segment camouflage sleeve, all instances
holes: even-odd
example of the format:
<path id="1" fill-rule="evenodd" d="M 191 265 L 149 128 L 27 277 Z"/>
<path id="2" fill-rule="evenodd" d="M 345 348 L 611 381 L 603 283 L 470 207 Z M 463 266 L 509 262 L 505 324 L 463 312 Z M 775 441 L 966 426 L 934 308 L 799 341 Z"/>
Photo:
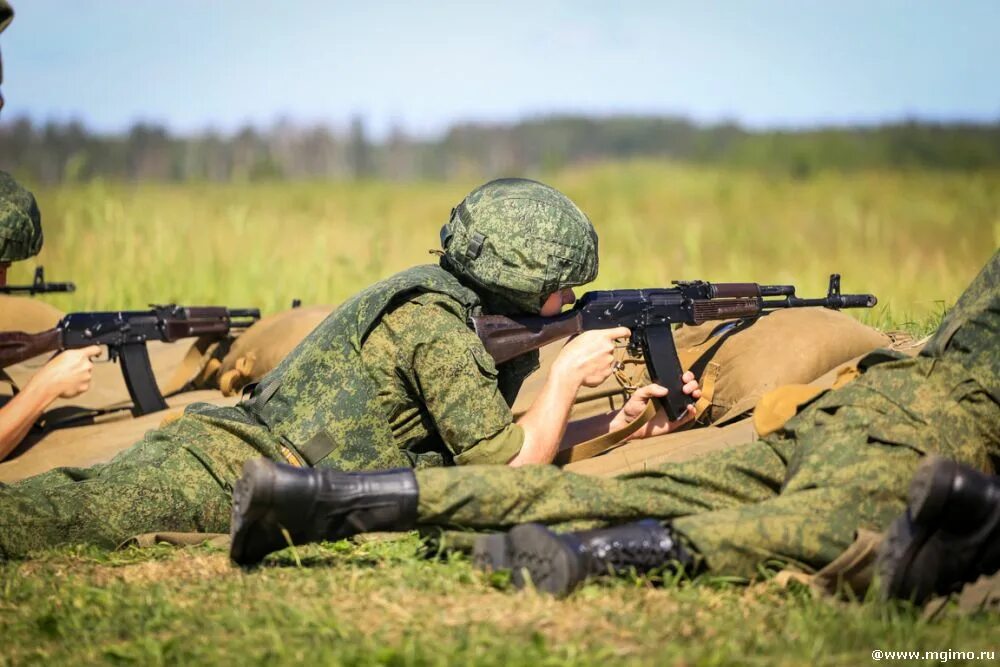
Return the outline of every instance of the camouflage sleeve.
<path id="1" fill-rule="evenodd" d="M 402 358 L 410 368 L 403 369 L 430 416 L 442 440 L 460 464 L 505 463 L 518 453 L 523 442 L 523 430 L 513 422 L 513 415 L 498 386 L 498 369 L 476 335 L 467 326 L 460 310 L 446 297 L 438 295 L 422 295 L 395 311 L 393 332 Z"/>

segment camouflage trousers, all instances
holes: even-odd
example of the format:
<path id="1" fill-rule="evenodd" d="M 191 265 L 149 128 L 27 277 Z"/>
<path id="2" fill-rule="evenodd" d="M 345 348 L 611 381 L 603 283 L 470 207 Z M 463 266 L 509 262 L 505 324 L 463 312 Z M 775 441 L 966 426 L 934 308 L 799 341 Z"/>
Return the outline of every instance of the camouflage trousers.
<path id="1" fill-rule="evenodd" d="M 849 547 L 859 527 L 881 532 L 903 509 L 910 479 L 922 455 L 933 453 L 990 471 L 1000 460 L 1000 262 L 998 252 L 968 288 L 919 358 L 891 359 L 891 355 L 875 353 L 861 364 L 870 366 L 861 377 L 841 389 L 820 395 L 779 431 L 755 443 L 680 464 L 671 464 L 613 479 L 599 479 L 563 472 L 549 465 L 518 468 L 478 467 L 416 471 L 420 492 L 419 523 L 430 529 L 490 531 L 507 529 L 518 523 L 537 522 L 563 528 L 584 524 L 617 524 L 649 517 L 670 521 L 711 572 L 751 578 L 766 564 L 816 571 Z"/>
<path id="2" fill-rule="evenodd" d="M 62 544 L 90 544 L 113 549 L 134 535 L 151 531 L 228 532 L 231 508 L 231 492 L 246 460 L 263 456 L 284 461 L 272 436 L 237 409 L 195 404 L 179 419 L 159 429 L 149 431 L 144 439 L 107 463 L 87 468 L 60 468 L 0 488 L 0 559 L 22 558 L 31 551 Z"/>
<path id="3" fill-rule="evenodd" d="M 1000 408 L 994 403 L 982 403 L 980 390 L 962 400 L 939 403 L 944 417 L 954 416 L 955 437 L 915 438 L 909 443 L 874 439 L 884 421 L 904 417 L 901 407 L 871 387 L 888 387 L 909 376 L 922 375 L 934 360 L 914 359 L 874 368 L 854 383 L 851 393 L 832 392 L 839 400 L 817 405 L 799 418 L 796 428 L 744 446 L 685 463 L 663 466 L 617 478 L 594 478 L 561 471 L 553 466 L 531 466 L 518 469 L 482 466 L 416 471 L 420 491 L 419 520 L 422 525 L 454 530 L 503 530 L 520 523 L 535 522 L 561 527 L 587 522 L 616 524 L 651 517 L 670 521 L 711 572 L 750 578 L 768 563 L 811 571 L 826 565 L 850 545 L 858 528 L 881 531 L 903 510 L 908 484 L 922 454 L 933 452 L 988 469 L 986 428 L 1000 434 Z M 1000 454 L 993 441 L 989 454 Z"/>

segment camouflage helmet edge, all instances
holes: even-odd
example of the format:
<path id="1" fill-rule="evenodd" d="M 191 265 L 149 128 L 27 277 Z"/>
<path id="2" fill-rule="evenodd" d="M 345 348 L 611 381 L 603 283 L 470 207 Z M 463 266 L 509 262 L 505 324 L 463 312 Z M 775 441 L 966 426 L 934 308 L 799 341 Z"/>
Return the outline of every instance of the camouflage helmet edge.
<path id="1" fill-rule="evenodd" d="M 537 314 L 544 298 L 553 292 L 589 282 L 596 277 L 598 269 L 598 240 L 593 225 L 584 213 L 566 196 L 554 188 L 530 179 L 506 178 L 491 181 L 475 189 L 453 209 L 449 221 L 441 230 L 442 266 L 477 289 L 486 301 L 497 300 L 520 311 Z"/>

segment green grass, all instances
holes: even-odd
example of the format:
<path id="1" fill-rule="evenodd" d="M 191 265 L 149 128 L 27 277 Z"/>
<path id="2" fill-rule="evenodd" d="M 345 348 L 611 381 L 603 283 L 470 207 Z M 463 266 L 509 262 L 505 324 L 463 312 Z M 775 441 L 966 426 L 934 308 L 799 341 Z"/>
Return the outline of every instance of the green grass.
<path id="1" fill-rule="evenodd" d="M 0 664 L 130 663 L 139 664 L 390 664 L 394 665 L 515 664 L 790 664 L 869 664 L 871 650 L 996 650 L 995 615 L 959 616 L 949 611 L 929 622 L 907 605 L 855 604 L 814 599 L 803 588 L 785 590 L 770 582 L 744 587 L 711 580 L 665 584 L 634 577 L 587 585 L 566 600 L 510 590 L 503 578 L 483 576 L 463 558 L 427 559 L 416 536 L 300 548 L 301 567 L 286 551 L 255 572 L 245 573 L 229 565 L 225 553 L 205 546 L 175 551 L 165 547 L 108 554 L 86 550 L 51 552 L 36 560 L 0 566 L 0 635 L 6 639 Z"/>
<path id="2" fill-rule="evenodd" d="M 230 567 L 224 553 L 207 548 L 134 550 L 110 554 L 87 550 L 51 551 L 29 561 L 0 565 L 0 664 L 134 663 L 139 664 L 609 664 L 870 664 L 872 650 L 999 650 L 995 614 L 964 617 L 948 613 L 929 622 L 907 606 L 833 603 L 765 582 L 747 588 L 709 580 L 655 586 L 645 578 L 588 585 L 565 601 L 511 591 L 502 580 L 483 577 L 459 556 L 445 561 L 424 558 L 416 537 L 312 548 L 281 556 L 271 565 L 248 575 Z M 822 293 L 829 272 L 843 273 L 845 291 L 873 291 L 881 300 L 876 311 L 854 314 L 878 326 L 927 333 L 1000 244 L 1000 173 L 958 174 L 872 172 L 849 175 L 822 174 L 807 180 L 639 162 L 587 167 L 544 178 L 569 193 L 594 220 L 601 238 L 600 288 L 664 285 L 674 278 L 797 283 L 803 296 Z M 336 303 L 377 278 L 426 260 L 448 211 L 474 183 L 370 184 L 151 185 L 94 184 L 38 190 L 48 240 L 40 257 L 51 280 L 76 280 L 79 292 L 45 299 L 64 310 L 141 307 L 150 302 L 223 303 L 277 311 L 299 297 L 306 303 Z M 29 280 L 33 264 L 16 265 L 12 280 Z"/>
<path id="3" fill-rule="evenodd" d="M 674 279 L 742 280 L 797 284 L 800 295 L 824 294 L 829 273 L 843 273 L 845 291 L 876 293 L 881 303 L 874 311 L 855 314 L 864 321 L 883 327 L 900 326 L 919 333 L 930 329 L 1000 243 L 1000 173 L 894 173 L 822 174 L 806 181 L 741 172 L 636 162 L 565 171 L 544 179 L 568 192 L 593 219 L 600 235 L 601 269 L 594 288 L 662 286 Z M 45 264 L 51 280 L 76 280 L 79 292 L 45 299 L 65 310 L 142 307 L 151 302 L 223 303 L 260 307 L 268 312 L 287 308 L 294 297 L 308 304 L 337 303 L 377 279 L 414 264 L 433 261 L 427 250 L 437 247 L 438 230 L 453 205 L 475 184 L 471 182 L 398 184 L 369 183 L 282 183 L 211 185 L 92 184 L 37 190 L 48 240 L 37 261 Z M 34 262 L 14 266 L 11 279 L 28 281 Z"/>

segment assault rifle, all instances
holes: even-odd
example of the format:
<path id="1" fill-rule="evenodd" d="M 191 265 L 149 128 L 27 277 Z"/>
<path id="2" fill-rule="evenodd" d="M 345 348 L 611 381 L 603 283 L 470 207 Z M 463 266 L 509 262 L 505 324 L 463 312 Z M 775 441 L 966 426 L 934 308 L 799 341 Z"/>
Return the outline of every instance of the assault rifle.
<path id="1" fill-rule="evenodd" d="M 31 285 L 6 285 L 0 286 L 0 294 L 22 294 L 26 293 L 30 295 L 46 293 L 67 292 L 74 292 L 76 288 L 75 283 L 69 282 L 46 282 L 44 274 L 44 268 L 40 266 L 35 269 L 33 281 Z"/>
<path id="2" fill-rule="evenodd" d="M 772 310 L 803 307 L 850 308 L 871 308 L 877 304 L 876 296 L 869 294 L 841 294 L 839 273 L 830 276 L 828 295 L 824 298 L 798 298 L 793 285 L 760 285 L 756 283 L 711 283 L 703 281 L 673 281 L 674 288 L 632 289 L 587 292 L 581 297 L 572 309 L 554 317 L 485 315 L 473 318 L 474 329 L 489 353 L 500 363 L 537 349 L 551 342 L 589 330 L 624 326 L 632 331 L 629 344 L 630 351 L 643 354 L 652 381 L 669 389 L 669 393 L 661 402 L 671 420 L 678 419 L 694 400 L 682 392 L 681 368 L 673 338 L 671 325 L 680 323 L 694 325 L 713 320 L 756 318 Z"/>
<path id="3" fill-rule="evenodd" d="M 153 307 L 145 311 L 81 312 L 68 314 L 52 329 L 38 333 L 0 332 L 0 369 L 44 353 L 97 345 L 107 345 L 111 361 L 120 360 L 124 379 L 133 404 L 132 414 L 139 416 L 168 408 L 154 378 L 146 344 L 150 340 L 172 342 L 185 338 L 209 335 L 224 336 L 234 329 L 246 329 L 261 317 L 258 309 L 230 309 L 223 307 L 184 307 L 171 304 Z"/>

